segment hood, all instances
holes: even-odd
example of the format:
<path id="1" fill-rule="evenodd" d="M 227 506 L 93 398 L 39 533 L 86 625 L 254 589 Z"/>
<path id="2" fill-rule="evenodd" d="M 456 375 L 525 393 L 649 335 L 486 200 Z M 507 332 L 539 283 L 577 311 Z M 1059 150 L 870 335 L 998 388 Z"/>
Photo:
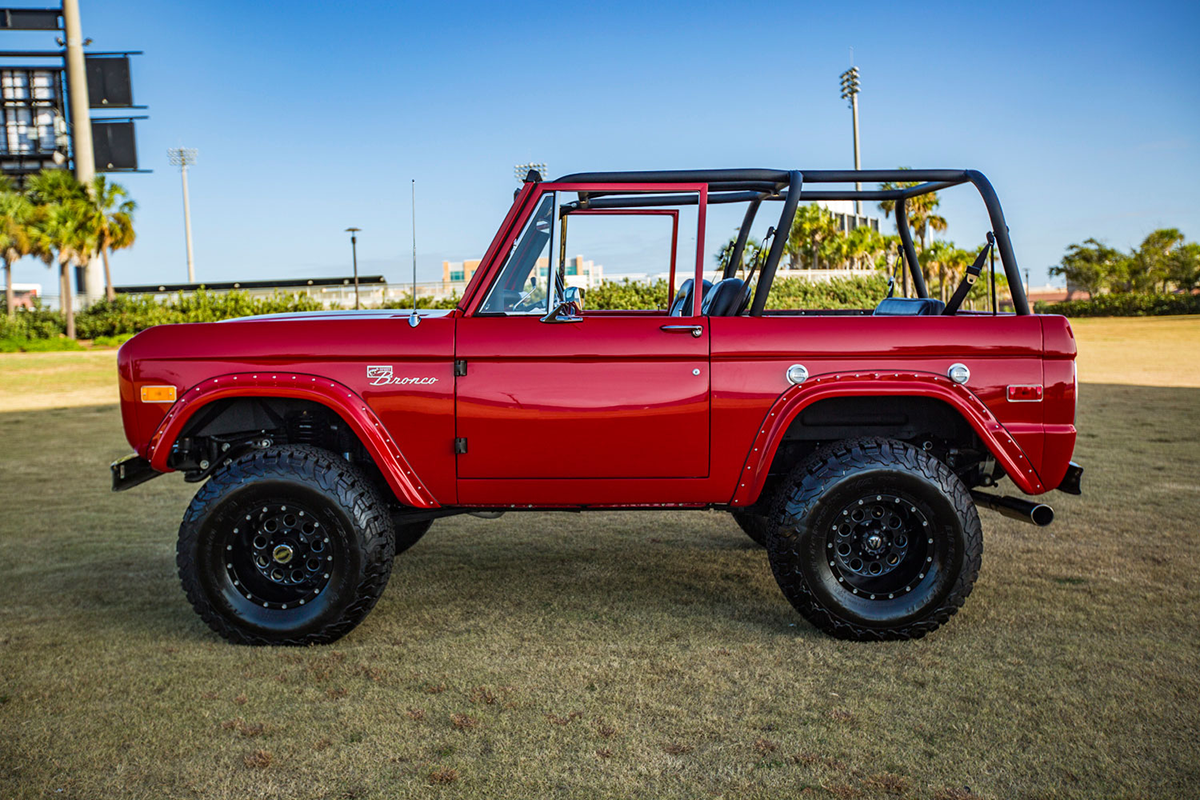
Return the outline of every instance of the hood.
<path id="1" fill-rule="evenodd" d="M 291 320 L 313 321 L 334 320 L 380 320 L 392 318 L 399 319 L 407 319 L 412 313 L 412 309 L 363 309 L 361 310 L 341 310 L 298 312 L 285 312 L 227 319 L 219 322 L 224 323 L 251 322 L 268 320 L 272 321 Z M 417 309 L 418 316 L 422 318 L 443 317 L 452 313 L 454 309 Z"/>

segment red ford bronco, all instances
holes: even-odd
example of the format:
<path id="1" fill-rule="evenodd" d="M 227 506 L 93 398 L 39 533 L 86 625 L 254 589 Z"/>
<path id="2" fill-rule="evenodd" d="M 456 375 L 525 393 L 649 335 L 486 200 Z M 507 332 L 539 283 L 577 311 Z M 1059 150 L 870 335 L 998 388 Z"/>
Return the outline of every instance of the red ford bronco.
<path id="1" fill-rule="evenodd" d="M 335 311 L 151 328 L 120 350 L 119 373 L 123 427 L 136 453 L 112 465 L 114 490 L 123 490 L 172 470 L 201 485 L 178 532 L 177 564 L 186 594 L 199 615 L 223 638 L 249 644 L 323 644 L 346 634 L 367 615 L 388 582 L 392 561 L 445 515 L 559 509 L 724 509 L 765 549 L 783 595 L 815 626 L 837 637 L 862 640 L 918 638 L 949 619 L 969 595 L 981 565 L 980 506 L 1042 526 L 1054 518 L 1049 506 L 978 491 L 1007 478 L 1021 493 L 1080 492 L 1081 469 L 1071 462 L 1077 389 L 1073 333 L 1064 317 L 1031 315 L 1000 204 L 986 177 L 971 170 L 795 171 L 747 170 L 581 173 L 547 183 L 531 171 L 457 306 L 449 312 Z M 788 237 L 776 234 L 750 258 L 746 241 L 764 202 L 782 207 L 775 231 L 789 231 L 800 200 L 894 200 L 902 254 L 916 297 L 881 297 L 877 308 L 858 310 L 767 310 L 766 303 Z M 569 221 L 662 214 L 672 223 L 670 292 L 657 310 L 590 309 L 566 262 Z M 968 182 L 980 192 L 990 219 L 988 242 L 947 303 L 929 297 L 907 222 L 906 200 Z M 721 274 L 705 281 L 705 220 L 711 206 L 744 203 L 747 211 Z M 965 311 L 962 304 L 994 247 L 1001 257 L 1015 313 L 997 313 L 993 277 L 990 311 Z M 694 222 L 694 262 L 677 286 L 674 271 L 681 216 Z M 894 190 L 847 189 L 847 183 L 919 182 Z"/>

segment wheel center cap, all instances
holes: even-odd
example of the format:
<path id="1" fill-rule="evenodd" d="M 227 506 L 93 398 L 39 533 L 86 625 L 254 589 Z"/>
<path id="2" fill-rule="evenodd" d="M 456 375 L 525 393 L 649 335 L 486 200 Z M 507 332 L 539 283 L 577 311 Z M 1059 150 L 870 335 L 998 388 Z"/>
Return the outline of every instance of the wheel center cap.
<path id="1" fill-rule="evenodd" d="M 866 537 L 865 543 L 868 548 L 872 550 L 877 550 L 881 548 L 883 544 L 883 539 L 881 535 L 877 533 L 873 533 Z"/>
<path id="2" fill-rule="evenodd" d="M 277 563 L 286 564 L 292 560 L 294 553 L 292 548 L 286 544 L 279 544 L 272 550 L 272 556 Z"/>

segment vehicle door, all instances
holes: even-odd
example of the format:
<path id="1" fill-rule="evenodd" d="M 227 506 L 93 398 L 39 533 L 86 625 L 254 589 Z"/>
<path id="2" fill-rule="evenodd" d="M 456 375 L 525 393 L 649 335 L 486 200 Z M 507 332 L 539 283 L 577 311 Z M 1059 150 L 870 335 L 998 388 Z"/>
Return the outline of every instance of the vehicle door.
<path id="1" fill-rule="evenodd" d="M 456 410 L 458 449 L 459 502 L 480 502 L 482 481 L 519 479 L 539 483 L 562 481 L 564 505 L 585 501 L 593 495 L 579 487 L 578 480 L 705 478 L 709 470 L 709 331 L 696 302 L 681 316 L 668 316 L 666 310 L 601 311 L 587 308 L 587 291 L 566 286 L 581 277 L 567 274 L 565 233 L 567 216 L 579 206 L 567 202 L 571 188 L 546 184 L 527 201 L 526 216 L 480 292 L 482 297 L 457 324 Z M 699 225 L 697 253 L 703 254 L 703 225 Z M 582 308 L 563 301 L 578 300 L 582 293 Z"/>

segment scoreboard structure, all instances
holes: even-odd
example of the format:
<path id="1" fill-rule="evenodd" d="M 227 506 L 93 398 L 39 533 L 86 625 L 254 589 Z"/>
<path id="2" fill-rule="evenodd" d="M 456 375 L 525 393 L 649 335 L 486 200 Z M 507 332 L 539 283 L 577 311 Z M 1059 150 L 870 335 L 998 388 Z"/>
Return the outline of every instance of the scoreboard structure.
<path id="1" fill-rule="evenodd" d="M 71 168 L 75 166 L 70 99 L 72 88 L 67 80 L 66 49 L 41 51 L 0 51 L 0 171 L 17 178 L 49 168 Z M 84 54 L 88 108 L 100 111 L 145 109 L 134 103 L 130 57 L 141 53 L 132 51 Z M 139 172 L 134 122 L 146 116 L 105 116 L 89 116 L 96 173 Z M 0 30 L 63 31 L 62 9 L 0 9 Z"/>

